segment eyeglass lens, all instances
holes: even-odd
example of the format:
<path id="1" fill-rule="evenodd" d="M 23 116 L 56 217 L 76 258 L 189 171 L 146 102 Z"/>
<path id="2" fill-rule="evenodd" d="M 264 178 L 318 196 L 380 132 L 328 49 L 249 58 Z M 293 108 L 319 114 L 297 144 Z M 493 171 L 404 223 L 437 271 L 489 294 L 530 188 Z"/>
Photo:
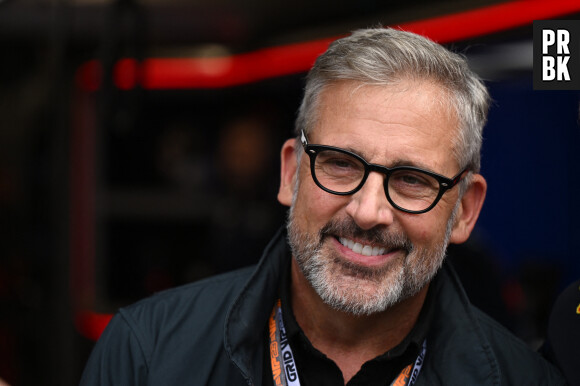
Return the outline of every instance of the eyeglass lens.
<path id="1" fill-rule="evenodd" d="M 402 169 L 395 169 L 388 177 L 386 181 L 386 193 L 394 204 L 404 209 L 412 211 L 421 211 L 427 209 L 437 199 L 440 189 L 439 182 L 433 177 L 425 173 L 416 170 Z M 338 193 L 349 193 L 359 189 L 362 182 L 365 177 L 366 167 L 360 160 L 349 154 L 329 149 L 325 149 L 318 152 L 315 158 L 314 172 L 317 182 L 328 190 Z"/>

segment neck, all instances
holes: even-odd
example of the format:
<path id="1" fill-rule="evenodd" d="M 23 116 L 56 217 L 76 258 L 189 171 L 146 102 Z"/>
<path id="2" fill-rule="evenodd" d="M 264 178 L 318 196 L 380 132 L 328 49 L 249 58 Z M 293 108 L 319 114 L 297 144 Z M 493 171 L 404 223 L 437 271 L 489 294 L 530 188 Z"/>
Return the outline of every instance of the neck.
<path id="1" fill-rule="evenodd" d="M 396 304 L 382 312 L 366 316 L 358 316 L 333 309 L 324 303 L 303 275 L 293 258 L 291 271 L 292 279 L 291 290 L 292 308 L 298 323 L 312 344 L 320 351 L 335 362 L 342 371 L 345 382 L 352 378 L 364 363 L 382 354 L 398 345 L 408 335 L 415 324 L 423 305 L 428 289 L 427 285 L 415 295 Z"/>

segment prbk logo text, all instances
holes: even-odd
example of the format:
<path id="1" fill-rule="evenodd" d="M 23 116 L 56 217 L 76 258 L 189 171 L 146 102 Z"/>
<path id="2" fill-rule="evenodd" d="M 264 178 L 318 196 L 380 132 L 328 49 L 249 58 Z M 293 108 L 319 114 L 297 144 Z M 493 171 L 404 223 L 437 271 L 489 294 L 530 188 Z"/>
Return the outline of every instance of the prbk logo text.
<path id="1" fill-rule="evenodd" d="M 552 81 L 555 79 L 559 81 L 570 81 L 570 77 L 568 67 L 570 56 L 569 46 L 570 40 L 570 31 L 563 29 L 554 30 L 548 29 L 542 29 L 542 81 Z M 551 56 L 549 48 L 556 45 L 556 50 L 557 56 Z"/>
<path id="2" fill-rule="evenodd" d="M 545 20 L 541 21 L 534 21 L 534 89 L 541 90 L 580 90 L 580 20 Z"/>

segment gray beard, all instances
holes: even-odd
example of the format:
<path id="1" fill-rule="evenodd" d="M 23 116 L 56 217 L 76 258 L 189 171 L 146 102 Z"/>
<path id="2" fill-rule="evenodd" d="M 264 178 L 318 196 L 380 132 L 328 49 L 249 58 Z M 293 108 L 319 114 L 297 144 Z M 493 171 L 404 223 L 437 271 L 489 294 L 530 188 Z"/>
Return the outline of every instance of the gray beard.
<path id="1" fill-rule="evenodd" d="M 416 294 L 432 280 L 443 263 L 453 224 L 457 205 L 447 224 L 445 236 L 442 241 L 431 248 L 416 247 L 405 234 L 392 232 L 384 228 L 375 228 L 364 231 L 349 217 L 343 220 L 332 220 L 315 235 L 302 233 L 295 221 L 292 204 L 287 224 L 289 243 L 299 268 L 310 284 L 325 303 L 336 310 L 355 315 L 369 315 L 384 311 L 395 304 Z M 365 240 L 369 244 L 385 246 L 387 250 L 399 249 L 398 256 L 381 267 L 368 267 L 358 265 L 344 259 L 326 245 L 334 235 Z"/>

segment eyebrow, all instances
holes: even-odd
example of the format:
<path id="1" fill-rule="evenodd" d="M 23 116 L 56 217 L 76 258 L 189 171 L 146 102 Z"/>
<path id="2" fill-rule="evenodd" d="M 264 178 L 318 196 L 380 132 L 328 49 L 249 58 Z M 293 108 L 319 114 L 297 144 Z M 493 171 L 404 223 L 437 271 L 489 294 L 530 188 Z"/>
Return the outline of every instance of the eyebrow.
<path id="1" fill-rule="evenodd" d="M 388 165 L 380 164 L 378 165 L 389 167 L 387 168 L 392 168 L 404 166 L 413 167 L 428 171 L 433 173 L 440 174 L 436 171 L 430 167 L 422 163 L 418 163 L 418 162 L 402 158 L 400 158 L 395 160 Z M 345 147 L 341 149 L 343 149 L 358 155 L 359 156 L 369 163 L 372 163 L 367 159 L 369 159 L 368 154 L 365 154 L 359 150 L 351 147 Z"/>

